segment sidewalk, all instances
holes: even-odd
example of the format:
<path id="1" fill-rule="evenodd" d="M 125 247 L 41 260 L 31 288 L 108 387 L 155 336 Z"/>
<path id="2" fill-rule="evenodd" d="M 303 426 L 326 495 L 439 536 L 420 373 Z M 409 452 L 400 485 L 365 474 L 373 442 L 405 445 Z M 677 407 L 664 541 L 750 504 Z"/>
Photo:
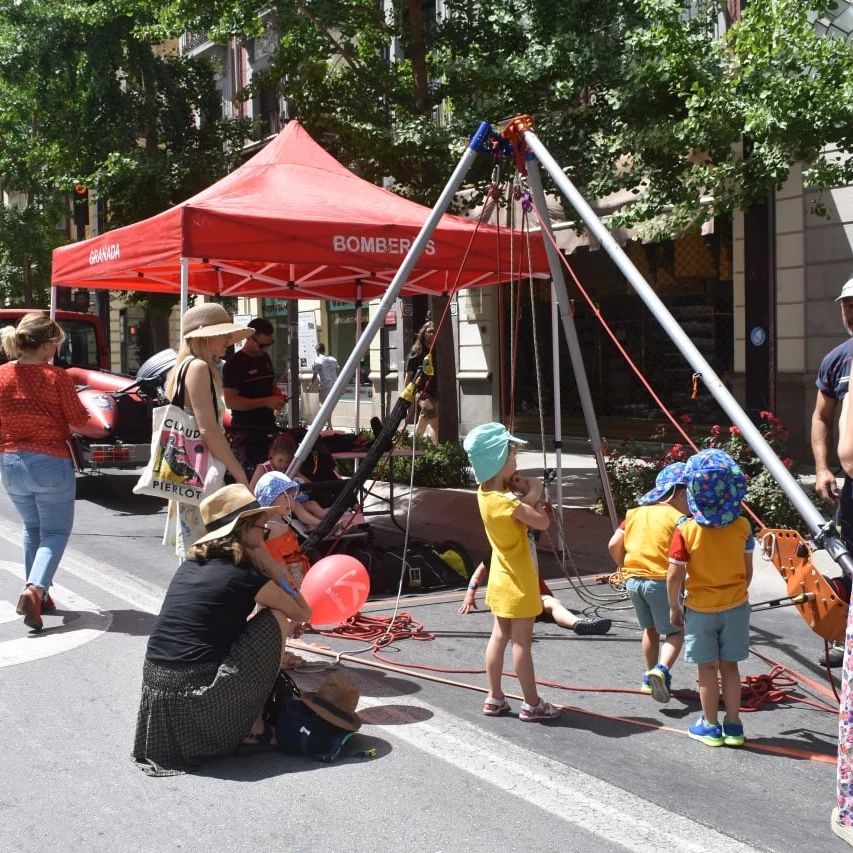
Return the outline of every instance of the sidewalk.
<path id="1" fill-rule="evenodd" d="M 379 535 L 402 537 L 408 519 L 410 536 L 436 543 L 451 540 L 463 544 L 476 563 L 487 553 L 488 545 L 478 511 L 475 489 L 442 489 L 415 487 L 410 497 L 408 486 L 394 485 L 394 520 L 387 514 L 388 484 L 379 480 L 370 486 L 376 497 L 367 499 L 365 510 L 386 513 L 367 517 Z M 563 452 L 562 457 L 563 515 L 566 538 L 566 564 L 569 571 L 575 567 L 581 576 L 612 572 L 614 566 L 606 548 L 612 529 L 609 517 L 592 512 L 601 488 L 595 458 L 591 453 Z M 773 564 L 763 559 L 756 548 L 754 559 L 754 576 L 750 591 L 752 600 L 762 600 L 786 594 L 784 583 Z M 541 575 L 547 579 L 564 578 L 555 534 L 551 531 L 540 538 L 539 559 Z M 518 454 L 518 469 L 525 475 L 539 477 L 544 469 L 557 467 L 555 454 L 538 452 L 525 451 Z M 838 575 L 838 568 L 823 550 L 814 553 L 815 565 L 825 574 Z M 548 488 L 552 500 L 556 500 L 556 487 L 554 483 Z"/>

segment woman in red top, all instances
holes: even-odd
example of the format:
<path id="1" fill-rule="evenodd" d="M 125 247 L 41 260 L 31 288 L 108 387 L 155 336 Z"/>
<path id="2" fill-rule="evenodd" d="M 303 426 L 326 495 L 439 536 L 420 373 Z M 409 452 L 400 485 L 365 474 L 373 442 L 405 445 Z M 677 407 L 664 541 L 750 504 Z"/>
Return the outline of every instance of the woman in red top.
<path id="1" fill-rule="evenodd" d="M 28 627 L 37 632 L 42 629 L 42 611 L 55 609 L 48 591 L 72 530 L 75 498 L 75 474 L 67 444 L 71 425 L 84 425 L 89 415 L 77 396 L 74 382 L 63 370 L 50 364 L 64 338 L 61 328 L 43 312 L 33 312 L 22 318 L 17 327 L 7 326 L 0 331 L 0 345 L 11 361 L 0 366 L 0 477 L 23 522 L 23 545 L 26 586 L 18 601 L 17 610 Z"/>

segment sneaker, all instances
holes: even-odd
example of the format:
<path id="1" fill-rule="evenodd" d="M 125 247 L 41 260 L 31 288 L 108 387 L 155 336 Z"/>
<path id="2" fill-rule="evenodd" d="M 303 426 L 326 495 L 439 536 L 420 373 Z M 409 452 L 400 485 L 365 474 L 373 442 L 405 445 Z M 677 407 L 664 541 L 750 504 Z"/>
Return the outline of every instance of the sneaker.
<path id="1" fill-rule="evenodd" d="M 718 747 L 723 745 L 724 741 L 722 729 L 719 724 L 712 725 L 707 723 L 703 717 L 700 717 L 698 721 L 689 727 L 688 732 L 690 738 L 701 742 L 709 746 Z"/>
<path id="2" fill-rule="evenodd" d="M 744 735 L 744 731 L 742 723 L 734 723 L 729 721 L 726 716 L 723 723 L 722 728 L 724 744 L 731 747 L 741 747 L 744 743 L 745 739 Z"/>
<path id="3" fill-rule="evenodd" d="M 597 635 L 604 635 L 608 633 L 612 625 L 612 620 L 598 617 L 580 617 L 571 628 L 578 636 Z"/>
<path id="4" fill-rule="evenodd" d="M 522 703 L 521 709 L 519 715 L 519 720 L 527 722 L 553 720 L 557 718 L 561 715 L 561 711 L 549 703 L 541 699 L 536 706 L 531 706 L 526 703 Z"/>
<path id="5" fill-rule="evenodd" d="M 853 847 L 853 827 L 843 824 L 839 822 L 839 810 L 837 806 L 832 810 L 831 819 L 831 828 L 833 833 Z"/>
<path id="6" fill-rule="evenodd" d="M 667 703 L 670 698 L 671 676 L 667 667 L 661 664 L 657 664 L 654 668 L 648 671 L 645 675 L 648 679 L 651 694 L 655 700 L 661 703 Z"/>
<path id="7" fill-rule="evenodd" d="M 640 692 L 644 694 L 651 694 L 652 690 L 648 673 L 644 673 L 642 677 Z"/>

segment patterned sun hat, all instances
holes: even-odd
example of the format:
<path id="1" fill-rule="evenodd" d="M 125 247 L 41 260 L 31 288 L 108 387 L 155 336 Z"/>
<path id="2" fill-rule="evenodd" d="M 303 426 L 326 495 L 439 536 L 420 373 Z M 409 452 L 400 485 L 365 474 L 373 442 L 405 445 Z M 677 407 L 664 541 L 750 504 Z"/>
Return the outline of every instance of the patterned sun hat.
<path id="1" fill-rule="evenodd" d="M 690 457 L 685 466 L 684 477 L 687 490 L 688 505 L 694 518 L 699 525 L 710 527 L 723 527 L 732 523 L 741 514 L 741 504 L 746 492 L 746 479 L 741 469 L 728 453 L 718 449 L 708 449 L 697 453 Z"/>
<path id="2" fill-rule="evenodd" d="M 684 472 L 686 465 L 682 462 L 675 462 L 663 468 L 657 475 L 654 487 L 640 498 L 638 502 L 641 505 L 647 505 L 657 503 L 675 487 L 685 485 Z"/>
<path id="3" fill-rule="evenodd" d="M 279 471 L 273 471 L 264 474 L 257 483 L 254 490 L 255 498 L 262 507 L 269 507 L 283 493 L 291 491 L 298 492 L 299 484 L 294 480 Z"/>
<path id="4" fill-rule="evenodd" d="M 462 445 L 470 460 L 477 482 L 482 483 L 494 477 L 503 467 L 506 463 L 510 443 L 522 446 L 528 443 L 515 437 L 502 424 L 495 422 L 489 422 L 476 427 L 467 434 Z"/>

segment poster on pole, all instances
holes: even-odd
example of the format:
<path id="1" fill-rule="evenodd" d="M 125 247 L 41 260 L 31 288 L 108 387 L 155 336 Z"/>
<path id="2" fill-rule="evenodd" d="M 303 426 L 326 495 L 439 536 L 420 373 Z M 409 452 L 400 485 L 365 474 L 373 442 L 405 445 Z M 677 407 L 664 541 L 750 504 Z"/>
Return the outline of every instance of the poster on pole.
<path id="1" fill-rule="evenodd" d="M 299 332 L 299 363 L 300 371 L 306 371 L 311 370 L 316 354 L 316 346 L 318 342 L 315 314 L 314 310 L 310 311 L 299 312 L 298 318 Z"/>

